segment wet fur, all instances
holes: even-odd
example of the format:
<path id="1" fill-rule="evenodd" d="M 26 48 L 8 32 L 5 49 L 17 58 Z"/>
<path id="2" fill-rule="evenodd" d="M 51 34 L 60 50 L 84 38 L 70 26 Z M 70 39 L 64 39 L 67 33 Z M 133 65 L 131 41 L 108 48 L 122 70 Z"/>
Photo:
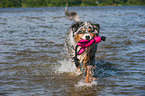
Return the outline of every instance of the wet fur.
<path id="1" fill-rule="evenodd" d="M 100 28 L 99 24 L 93 24 L 89 22 L 75 22 L 77 23 L 72 24 L 72 25 L 69 29 L 66 36 L 65 44 L 67 51 L 71 58 L 73 58 L 75 55 L 75 47 L 80 39 L 86 34 L 83 34 L 76 34 L 75 36 L 73 35 L 75 31 L 76 32 L 80 27 L 82 27 L 81 25 L 84 23 L 87 25 L 88 24 L 93 25 L 91 26 L 95 26 L 95 29 L 98 33 L 98 34 L 89 33 L 89 31 L 87 34 L 91 34 L 90 35 L 92 38 L 100 34 L 99 33 L 99 32 Z M 79 60 L 80 66 L 76 68 L 79 70 L 83 70 L 84 68 L 87 75 L 85 81 L 87 83 L 89 83 L 93 80 L 91 79 L 95 79 L 91 76 L 93 75 L 89 73 L 92 71 L 89 71 L 93 68 L 95 61 L 95 53 L 97 49 L 97 44 L 92 44 L 92 45 L 88 47 L 86 51 L 80 55 L 77 56 Z M 81 50 L 80 49 L 80 47 L 79 47 L 77 51 Z"/>
<path id="2" fill-rule="evenodd" d="M 71 58 L 73 58 L 75 55 L 75 48 L 78 42 L 82 37 L 84 38 L 86 34 L 90 36 L 92 37 L 90 38 L 92 38 L 99 35 L 99 32 L 100 28 L 99 24 L 94 24 L 89 22 L 83 21 L 85 22 L 81 22 L 81 21 L 78 14 L 76 13 L 78 12 L 74 12 L 68 11 L 68 7 L 67 9 L 68 4 L 67 5 L 66 3 L 65 14 L 68 18 L 69 20 L 73 20 L 77 22 L 73 24 L 72 25 L 68 30 L 67 34 L 66 35 L 65 46 L 68 53 Z M 80 55 L 77 56 L 77 57 L 79 60 L 80 65 L 77 67 L 78 71 L 80 71 L 84 69 L 85 69 L 85 71 L 87 75 L 85 81 L 87 83 L 91 83 L 92 79 L 93 79 L 92 74 L 93 76 L 93 71 L 92 71 L 94 67 L 95 59 L 95 53 L 97 49 L 97 44 L 93 44 L 87 48 L 87 50 Z M 79 32 L 79 30 L 84 30 L 84 28 L 86 32 L 82 34 L 78 34 Z M 78 52 L 80 49 L 80 47 L 78 47 L 77 50 Z M 90 30 L 94 32 L 89 32 Z M 86 39 L 88 39 L 87 36 Z"/>

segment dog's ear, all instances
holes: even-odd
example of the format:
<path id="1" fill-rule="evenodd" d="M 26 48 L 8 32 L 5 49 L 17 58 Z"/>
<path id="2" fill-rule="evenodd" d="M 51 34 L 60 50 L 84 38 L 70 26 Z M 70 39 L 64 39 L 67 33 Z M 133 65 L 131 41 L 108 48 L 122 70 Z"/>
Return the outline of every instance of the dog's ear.
<path id="1" fill-rule="evenodd" d="M 81 22 L 77 22 L 75 23 L 74 23 L 71 27 L 74 33 L 75 32 L 76 32 L 80 26 L 81 24 Z"/>
<path id="2" fill-rule="evenodd" d="M 96 29 L 98 32 L 99 34 L 100 29 L 100 25 L 98 23 L 93 25 L 94 29 Z"/>

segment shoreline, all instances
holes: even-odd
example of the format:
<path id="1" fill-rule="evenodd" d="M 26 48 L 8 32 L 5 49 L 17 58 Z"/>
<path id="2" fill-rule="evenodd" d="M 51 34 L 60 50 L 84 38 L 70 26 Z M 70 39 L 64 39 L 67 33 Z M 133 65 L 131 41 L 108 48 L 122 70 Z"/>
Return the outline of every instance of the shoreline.
<path id="1" fill-rule="evenodd" d="M 91 7 L 89 8 L 94 7 L 115 7 L 128 6 L 133 6 L 131 7 L 135 6 L 133 7 L 137 6 L 135 7 L 140 6 L 145 7 L 145 5 L 108 5 L 104 6 L 68 6 L 71 8 L 80 7 L 84 8 L 82 7 Z M 5 8 L 3 9 L 8 8 L 62 8 L 66 6 L 43 6 L 45 7 L 41 6 L 43 7 L 0 7 L 0 9 L 2 9 Z"/>

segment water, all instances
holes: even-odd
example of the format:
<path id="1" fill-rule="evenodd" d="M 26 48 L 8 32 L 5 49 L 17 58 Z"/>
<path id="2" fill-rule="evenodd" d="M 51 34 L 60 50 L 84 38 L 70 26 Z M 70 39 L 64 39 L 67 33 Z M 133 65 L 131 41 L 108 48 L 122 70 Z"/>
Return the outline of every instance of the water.
<path id="1" fill-rule="evenodd" d="M 69 8 L 78 12 L 82 21 L 90 21 L 95 23 L 99 23 L 101 27 L 100 35 L 107 36 L 107 41 L 99 43 L 97 54 L 96 52 L 97 76 L 98 78 L 90 84 L 83 83 L 84 79 L 84 75 L 77 74 L 75 67 L 72 63 L 70 59 L 68 59 L 64 47 L 65 35 L 68 29 L 73 22 L 66 19 L 64 13 L 64 8 L 61 7 L 57 8 L 3 8 L 0 9 L 0 95 L 5 96 L 118 96 L 141 96 L 145 95 L 145 28 L 145 6 L 135 6 L 133 7 L 126 6 L 122 7 L 79 7 Z"/>

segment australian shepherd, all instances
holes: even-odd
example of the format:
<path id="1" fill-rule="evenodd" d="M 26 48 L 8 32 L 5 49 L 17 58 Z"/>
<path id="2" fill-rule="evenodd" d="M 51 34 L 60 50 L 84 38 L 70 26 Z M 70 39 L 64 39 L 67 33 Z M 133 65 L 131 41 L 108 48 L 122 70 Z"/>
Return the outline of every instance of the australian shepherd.
<path id="1" fill-rule="evenodd" d="M 92 80 L 96 78 L 93 77 L 93 70 L 95 63 L 95 54 L 97 50 L 97 43 L 94 43 L 89 46 L 86 48 L 85 48 L 84 52 L 83 52 L 80 54 L 76 53 L 79 52 L 81 50 L 81 46 L 77 46 L 79 41 L 82 40 L 86 40 L 90 41 L 91 40 L 95 37 L 99 36 L 100 27 L 99 24 L 92 24 L 94 23 L 84 21 L 84 22 L 81 21 L 78 14 L 76 13 L 78 12 L 71 12 L 67 10 L 67 6 L 66 5 L 65 12 L 65 13 L 68 18 L 68 19 L 73 20 L 76 22 L 73 24 L 72 25 L 68 30 L 67 34 L 66 35 L 65 46 L 68 53 L 70 57 L 71 58 L 72 58 L 75 64 L 78 71 L 79 72 L 83 72 L 83 70 L 86 74 L 85 83 L 91 83 Z M 103 36 L 102 35 L 101 40 L 105 41 L 105 37 Z"/>

